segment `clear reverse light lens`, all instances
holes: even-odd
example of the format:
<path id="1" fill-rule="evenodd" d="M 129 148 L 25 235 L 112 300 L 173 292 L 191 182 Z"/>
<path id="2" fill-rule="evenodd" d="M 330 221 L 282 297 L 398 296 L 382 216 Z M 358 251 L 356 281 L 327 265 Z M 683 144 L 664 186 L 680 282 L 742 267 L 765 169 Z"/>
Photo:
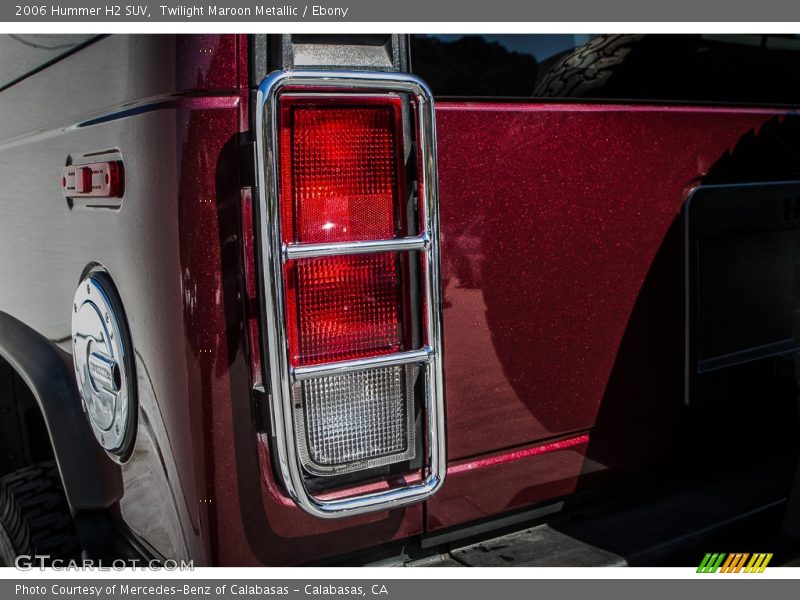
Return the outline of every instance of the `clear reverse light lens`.
<path id="1" fill-rule="evenodd" d="M 313 475 L 337 475 L 413 459 L 415 455 L 415 440 L 413 386 L 420 367 L 409 365 L 366 370 L 305 381 L 294 387 L 297 435 L 301 460 L 306 470 Z"/>

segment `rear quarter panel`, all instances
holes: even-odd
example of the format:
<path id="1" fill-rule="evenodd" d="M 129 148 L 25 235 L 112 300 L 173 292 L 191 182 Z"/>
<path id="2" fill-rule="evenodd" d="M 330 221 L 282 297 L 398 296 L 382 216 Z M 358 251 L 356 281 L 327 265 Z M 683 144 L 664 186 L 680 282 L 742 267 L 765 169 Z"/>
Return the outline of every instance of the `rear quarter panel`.
<path id="1" fill-rule="evenodd" d="M 733 149 L 741 137 L 786 114 L 786 110 L 678 106 L 525 102 L 441 102 L 437 104 L 444 300 L 444 324 L 449 470 L 444 490 L 428 503 L 427 528 L 437 529 L 566 496 L 621 469 L 634 468 L 651 456 L 668 451 L 675 438 L 664 435 L 683 398 L 683 282 L 680 214 L 687 196 L 718 160 Z"/>

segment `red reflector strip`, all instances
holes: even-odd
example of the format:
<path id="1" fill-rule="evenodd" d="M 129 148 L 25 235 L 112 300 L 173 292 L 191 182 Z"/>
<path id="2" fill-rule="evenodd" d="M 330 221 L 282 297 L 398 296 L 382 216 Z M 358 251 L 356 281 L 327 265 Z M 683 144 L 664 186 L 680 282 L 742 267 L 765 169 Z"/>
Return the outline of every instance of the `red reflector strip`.
<path id="1" fill-rule="evenodd" d="M 402 227 L 397 208 L 401 189 L 402 147 L 400 101 L 395 98 L 383 98 L 370 103 L 368 99 L 360 99 L 357 104 L 347 104 L 347 100 L 339 100 L 335 106 L 302 104 L 302 100 L 284 100 L 281 123 L 281 204 L 283 208 L 282 223 L 284 241 L 320 243 L 394 238 Z"/>
<path id="2" fill-rule="evenodd" d="M 401 269 L 399 255 L 392 253 L 304 259 L 287 263 L 285 270 L 286 276 L 287 324 L 290 361 L 294 366 L 374 356 L 403 350 L 402 301 Z"/>
<path id="3" fill-rule="evenodd" d="M 115 198 L 122 197 L 124 192 L 123 167 L 121 160 L 99 163 L 93 163 L 85 165 L 70 165 L 63 168 L 61 181 L 63 195 L 68 198 L 83 197 L 98 197 Z"/>

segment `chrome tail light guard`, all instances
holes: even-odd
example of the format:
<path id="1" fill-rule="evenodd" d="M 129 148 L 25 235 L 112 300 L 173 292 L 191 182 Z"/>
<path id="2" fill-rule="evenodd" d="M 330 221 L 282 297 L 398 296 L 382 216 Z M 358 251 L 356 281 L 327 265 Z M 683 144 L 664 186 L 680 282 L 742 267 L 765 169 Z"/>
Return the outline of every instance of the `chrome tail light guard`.
<path id="1" fill-rule="evenodd" d="M 441 309 L 438 200 L 434 104 L 432 94 L 424 82 L 412 75 L 395 73 L 315 71 L 278 71 L 265 79 L 258 90 L 255 118 L 256 122 L 257 180 L 259 192 L 258 211 L 258 244 L 261 263 L 262 333 L 267 379 L 266 384 L 275 438 L 276 465 L 289 496 L 304 511 L 320 518 L 337 518 L 396 508 L 426 500 L 442 486 L 446 472 L 446 456 Z M 421 209 L 421 232 L 418 236 L 387 240 L 314 244 L 283 244 L 280 228 L 278 157 L 279 96 L 287 89 L 318 94 L 347 93 L 397 93 L 412 96 L 417 106 L 416 131 L 420 167 L 419 180 L 423 201 Z M 311 494 L 306 485 L 298 452 L 291 387 L 294 383 L 313 377 L 333 375 L 377 367 L 405 364 L 424 364 L 423 430 L 424 452 L 421 481 L 403 486 L 344 498 L 322 499 Z M 387 251 L 419 251 L 424 258 L 424 320 L 426 344 L 423 348 L 368 358 L 301 367 L 291 367 L 287 355 L 284 283 L 282 272 L 284 261 L 292 259 Z"/>

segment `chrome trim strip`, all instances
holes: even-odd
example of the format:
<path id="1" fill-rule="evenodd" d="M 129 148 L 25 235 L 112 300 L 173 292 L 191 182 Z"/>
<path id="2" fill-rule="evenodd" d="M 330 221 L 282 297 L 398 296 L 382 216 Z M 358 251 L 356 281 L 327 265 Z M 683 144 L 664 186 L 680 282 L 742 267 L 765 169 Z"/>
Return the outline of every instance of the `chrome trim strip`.
<path id="1" fill-rule="evenodd" d="M 438 197 L 434 103 L 432 93 L 424 82 L 415 76 L 400 73 L 328 71 L 289 71 L 274 72 L 261 83 L 257 97 L 256 121 L 257 177 L 259 194 L 258 211 L 258 253 L 263 265 L 261 270 L 264 358 L 268 371 L 270 406 L 275 426 L 276 464 L 288 494 L 301 509 L 312 515 L 323 518 L 337 518 L 396 508 L 426 500 L 443 485 L 447 469 L 442 345 Z M 280 230 L 277 163 L 278 139 L 278 96 L 287 87 L 309 93 L 350 92 L 410 94 L 415 99 L 417 110 L 417 138 L 420 154 L 420 192 L 422 200 L 422 231 L 429 241 L 428 251 L 424 253 L 426 354 L 423 439 L 424 443 L 423 481 L 414 484 L 341 499 L 325 500 L 313 496 L 305 486 L 295 433 L 291 392 L 292 372 L 288 363 L 282 270 L 284 251 Z"/>
<path id="2" fill-rule="evenodd" d="M 43 129 L 23 132 L 4 139 L 0 137 L 0 149 L 5 150 L 23 144 L 31 144 L 64 133 L 87 127 L 98 123 L 118 120 L 134 114 L 140 114 L 183 107 L 192 109 L 197 102 L 202 108 L 211 110 L 234 108 L 238 107 L 241 100 L 236 90 L 215 90 L 215 95 L 210 96 L 201 92 L 162 94 L 138 99 L 98 109 L 63 122 L 50 125 Z"/>
<path id="3" fill-rule="evenodd" d="M 322 243 L 284 244 L 283 249 L 284 260 L 290 260 L 331 256 L 388 252 L 412 251 L 416 250 L 427 251 L 430 246 L 430 241 L 427 234 L 416 237 L 410 237 L 394 239 L 331 243 Z"/>
<path id="4" fill-rule="evenodd" d="M 428 347 L 420 350 L 396 353 L 360 359 L 298 367 L 292 368 L 292 381 L 299 382 L 313 378 L 340 375 L 347 372 L 364 370 L 372 368 L 390 367 L 414 363 L 429 363 L 434 352 Z"/>

